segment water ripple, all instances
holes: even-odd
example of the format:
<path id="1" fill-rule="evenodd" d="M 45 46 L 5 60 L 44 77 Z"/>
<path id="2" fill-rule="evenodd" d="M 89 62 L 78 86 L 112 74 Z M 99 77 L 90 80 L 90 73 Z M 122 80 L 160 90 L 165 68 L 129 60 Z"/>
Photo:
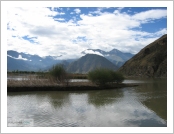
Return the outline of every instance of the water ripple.
<path id="1" fill-rule="evenodd" d="M 167 96 L 166 89 L 163 89 L 164 87 L 157 85 L 157 90 L 154 89 L 153 83 L 148 86 L 142 84 L 141 86 L 128 88 L 129 87 L 112 90 L 93 91 L 73 92 L 44 92 L 8 93 L 7 100 L 7 120 L 10 126 L 22 126 L 22 124 L 19 124 L 19 120 L 26 120 L 31 119 L 33 122 L 33 126 L 38 127 L 147 127 L 145 126 L 154 127 L 156 126 L 161 127 L 167 127 Z"/>

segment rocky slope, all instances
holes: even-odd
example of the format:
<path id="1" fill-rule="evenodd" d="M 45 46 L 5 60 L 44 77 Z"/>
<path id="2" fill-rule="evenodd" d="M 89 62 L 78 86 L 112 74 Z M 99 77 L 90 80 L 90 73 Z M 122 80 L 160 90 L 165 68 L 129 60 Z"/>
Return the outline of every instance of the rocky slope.
<path id="1" fill-rule="evenodd" d="M 134 76 L 145 77 L 167 77 L 167 35 L 168 34 L 164 35 L 155 41 L 145 47 L 138 53 L 125 63 L 118 71 L 122 73 L 126 76 L 131 76 L 136 77 Z"/>

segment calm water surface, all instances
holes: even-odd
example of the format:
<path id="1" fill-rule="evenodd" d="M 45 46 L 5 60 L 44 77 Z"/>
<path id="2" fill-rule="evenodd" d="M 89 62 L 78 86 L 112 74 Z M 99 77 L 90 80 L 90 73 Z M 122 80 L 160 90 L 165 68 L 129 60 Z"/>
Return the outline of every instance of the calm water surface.
<path id="1" fill-rule="evenodd" d="M 130 87 L 114 89 L 110 90 L 92 91 L 61 91 L 39 92 L 28 92 L 8 93 L 7 100 L 7 118 L 8 124 L 6 125 L 10 127 L 15 126 L 19 126 L 52 127 L 167 127 L 167 79 L 140 79 L 138 80 L 125 80 L 124 83 L 139 83 L 139 87 Z"/>

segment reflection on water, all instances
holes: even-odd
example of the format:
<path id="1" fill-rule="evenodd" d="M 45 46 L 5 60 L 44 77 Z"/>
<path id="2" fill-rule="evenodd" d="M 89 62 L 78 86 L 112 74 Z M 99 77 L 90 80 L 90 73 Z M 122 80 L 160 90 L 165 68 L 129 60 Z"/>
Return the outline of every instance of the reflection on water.
<path id="1" fill-rule="evenodd" d="M 167 79 L 158 79 L 154 81 L 149 80 L 149 84 L 145 84 L 139 88 L 135 91 L 140 95 L 139 100 L 142 100 L 142 101 L 141 102 L 146 106 L 152 110 L 156 112 L 156 114 L 165 120 L 167 120 Z M 145 99 L 143 100 L 141 99 Z"/>
<path id="2" fill-rule="evenodd" d="M 104 107 L 102 106 L 107 105 L 112 104 L 116 102 L 118 103 L 119 99 L 121 99 L 123 97 L 123 93 L 122 90 L 110 90 L 108 93 L 108 90 L 103 90 L 102 92 L 100 91 L 94 91 L 88 92 L 89 100 L 88 98 L 88 103 L 91 104 L 92 104 L 96 107 Z"/>
<path id="3" fill-rule="evenodd" d="M 116 89 L 112 90 L 90 91 L 79 91 L 74 92 L 64 91 L 55 92 L 57 91 L 43 92 L 28 92 L 12 93 L 8 93 L 7 99 L 8 115 L 7 119 L 8 121 L 8 126 L 33 126 L 58 127 L 62 126 L 77 127 L 117 127 L 131 127 L 135 126 L 144 127 L 148 126 L 149 127 L 163 127 L 167 126 L 167 85 L 166 79 L 150 79 L 146 80 L 140 80 L 143 81 L 138 87 L 129 87 Z"/>

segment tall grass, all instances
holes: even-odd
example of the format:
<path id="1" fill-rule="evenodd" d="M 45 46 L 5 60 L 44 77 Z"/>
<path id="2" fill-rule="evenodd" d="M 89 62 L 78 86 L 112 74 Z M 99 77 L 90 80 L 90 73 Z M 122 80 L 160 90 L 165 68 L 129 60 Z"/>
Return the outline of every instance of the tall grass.
<path id="1" fill-rule="evenodd" d="M 23 75 L 22 80 L 8 79 L 7 82 L 7 86 L 10 87 L 23 87 L 34 86 L 32 87 L 36 86 L 38 87 L 49 86 L 93 86 L 96 85 L 90 82 L 69 82 L 69 84 L 67 85 L 66 81 L 64 82 L 59 82 L 58 84 L 57 80 L 56 80 L 52 77 L 48 75 L 43 78 L 41 78 L 36 75 L 27 75 L 29 76 L 24 76 Z"/>
<path id="2" fill-rule="evenodd" d="M 7 86 L 18 86 L 16 87 L 21 86 L 46 86 L 57 85 L 57 83 L 50 78 L 46 78 L 42 79 L 44 78 L 41 79 L 36 76 L 32 75 L 30 75 L 22 77 L 22 80 L 8 79 L 7 82 Z"/>

